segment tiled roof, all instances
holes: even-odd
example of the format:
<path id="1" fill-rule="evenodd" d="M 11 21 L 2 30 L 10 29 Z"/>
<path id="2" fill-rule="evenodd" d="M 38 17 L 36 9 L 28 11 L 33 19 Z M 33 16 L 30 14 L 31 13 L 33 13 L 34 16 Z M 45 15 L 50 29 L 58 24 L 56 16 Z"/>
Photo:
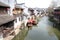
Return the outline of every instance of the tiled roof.
<path id="1" fill-rule="evenodd" d="M 10 21 L 14 20 L 14 17 L 13 17 L 9 15 L 0 15 L 0 25 L 1 25 Z"/>

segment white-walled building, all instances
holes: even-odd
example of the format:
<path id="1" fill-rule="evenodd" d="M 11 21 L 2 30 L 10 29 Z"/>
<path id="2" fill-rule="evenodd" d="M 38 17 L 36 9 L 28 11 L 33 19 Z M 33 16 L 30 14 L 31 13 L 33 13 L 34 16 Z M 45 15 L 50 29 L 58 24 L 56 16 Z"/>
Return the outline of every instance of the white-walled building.
<path id="1" fill-rule="evenodd" d="M 22 25 L 20 24 L 24 23 L 24 22 L 26 19 L 26 14 L 27 16 L 26 11 L 27 11 L 25 7 L 23 6 L 26 6 L 22 3 L 23 4 L 16 4 L 14 11 L 15 14 L 14 14 L 16 17 L 16 21 L 14 23 L 14 27 L 17 28 L 17 26 L 21 28 Z M 23 11 L 21 10 L 22 8 L 23 10 Z M 20 12 L 22 11 L 22 13 Z M 21 16 L 22 15 L 22 18 Z"/>

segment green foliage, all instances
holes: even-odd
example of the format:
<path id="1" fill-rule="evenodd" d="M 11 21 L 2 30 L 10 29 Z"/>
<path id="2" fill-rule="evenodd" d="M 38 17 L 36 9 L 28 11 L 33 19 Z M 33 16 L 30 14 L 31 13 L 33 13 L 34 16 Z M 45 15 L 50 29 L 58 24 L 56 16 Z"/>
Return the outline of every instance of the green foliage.
<path id="1" fill-rule="evenodd" d="M 53 30 L 55 34 L 56 34 L 59 39 L 60 40 L 60 31 L 58 29 L 54 28 Z"/>

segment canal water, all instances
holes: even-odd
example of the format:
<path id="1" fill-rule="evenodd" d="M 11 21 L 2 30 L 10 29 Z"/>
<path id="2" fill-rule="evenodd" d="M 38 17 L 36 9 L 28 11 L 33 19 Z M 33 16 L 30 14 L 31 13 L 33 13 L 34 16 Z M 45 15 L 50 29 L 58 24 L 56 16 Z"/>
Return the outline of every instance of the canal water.
<path id="1" fill-rule="evenodd" d="M 22 30 L 19 34 L 15 36 L 12 40 L 58 40 L 58 38 L 55 34 L 55 33 L 51 31 L 52 25 L 53 24 L 49 21 L 47 16 L 45 16 L 41 18 L 40 19 L 39 23 L 35 26 L 31 27 L 28 29 L 27 27 Z"/>

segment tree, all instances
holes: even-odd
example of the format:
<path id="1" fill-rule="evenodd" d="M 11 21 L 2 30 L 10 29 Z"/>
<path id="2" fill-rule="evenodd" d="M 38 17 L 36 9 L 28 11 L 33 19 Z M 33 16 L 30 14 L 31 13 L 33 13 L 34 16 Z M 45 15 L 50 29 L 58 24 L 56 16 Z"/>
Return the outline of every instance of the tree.
<path id="1" fill-rule="evenodd" d="M 49 13 L 52 13 L 54 9 L 57 5 L 57 1 L 53 0 L 47 10 Z"/>

